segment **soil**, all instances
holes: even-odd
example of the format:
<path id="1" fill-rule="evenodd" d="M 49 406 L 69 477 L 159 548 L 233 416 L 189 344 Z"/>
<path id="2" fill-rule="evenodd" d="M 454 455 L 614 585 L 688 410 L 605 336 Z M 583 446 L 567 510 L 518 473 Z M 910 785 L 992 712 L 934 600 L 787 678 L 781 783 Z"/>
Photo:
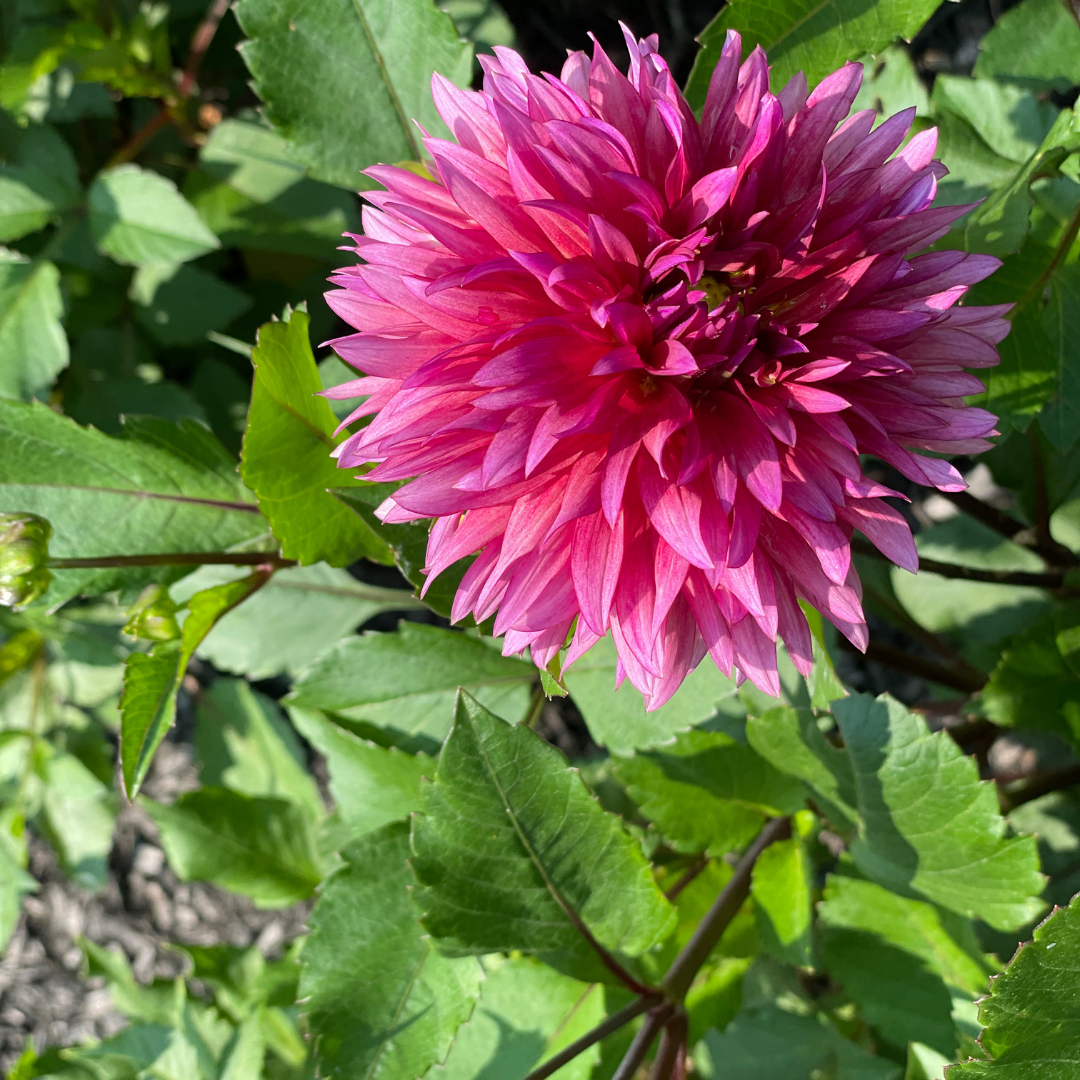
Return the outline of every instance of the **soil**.
<path id="1" fill-rule="evenodd" d="M 181 883 L 167 865 L 154 823 L 140 806 L 128 805 L 119 813 L 106 888 L 91 895 L 66 879 L 48 845 L 32 835 L 30 842 L 30 871 L 40 884 L 38 891 L 24 897 L 21 917 L 0 965 L 0 1073 L 7 1074 L 31 1039 L 36 1050 L 107 1038 L 128 1024 L 115 1007 L 102 977 L 87 978 L 80 938 L 123 953 L 140 983 L 173 978 L 184 972 L 184 958 L 168 944 L 257 946 L 269 959 L 279 957 L 284 946 L 303 931 L 309 904 L 276 911 L 259 911 L 247 899 L 202 882 Z M 166 803 L 199 786 L 189 746 L 167 741 L 159 750 L 144 790 L 152 798 Z"/>

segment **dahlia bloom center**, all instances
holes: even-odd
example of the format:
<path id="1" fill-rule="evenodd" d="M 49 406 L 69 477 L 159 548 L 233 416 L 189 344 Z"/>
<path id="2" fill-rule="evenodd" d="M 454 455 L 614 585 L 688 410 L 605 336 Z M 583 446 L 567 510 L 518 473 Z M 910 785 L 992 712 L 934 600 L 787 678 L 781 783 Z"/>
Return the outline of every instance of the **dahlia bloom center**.
<path id="1" fill-rule="evenodd" d="M 609 633 L 619 653 L 619 673 L 641 689 L 651 709 L 665 702 L 703 658 L 777 695 L 777 640 L 804 674 L 812 664 L 812 641 L 799 601 L 813 605 L 860 649 L 868 640 L 849 543 L 856 528 L 903 568 L 917 569 L 914 545 L 902 515 L 883 499 L 897 494 L 864 475 L 861 455 L 875 455 L 918 483 L 956 491 L 965 485 L 948 461 L 919 452 L 967 453 L 987 448 L 995 417 L 964 402 L 983 385 L 963 369 L 994 364 L 1007 309 L 958 306 L 965 292 L 999 265 L 992 257 L 948 251 L 917 255 L 968 208 L 931 206 L 944 168 L 933 160 L 937 133 L 921 131 L 905 144 L 913 109 L 877 125 L 872 111 L 848 115 L 862 75 L 849 63 L 810 92 L 800 75 L 774 95 L 760 48 L 741 64 L 741 41 L 731 33 L 713 75 L 702 118 L 696 120 L 651 39 L 627 36 L 631 69 L 623 76 L 601 50 L 571 54 L 559 77 L 533 75 L 510 49 L 485 58 L 483 91 L 462 91 L 435 75 L 434 100 L 455 141 L 426 137 L 434 177 L 380 165 L 368 171 L 386 190 L 365 194 L 364 235 L 353 238 L 360 263 L 339 272 L 327 301 L 357 331 L 330 344 L 364 376 L 330 393 L 366 398 L 350 418 L 374 417 L 338 449 L 342 468 L 377 461 L 369 479 L 405 482 L 378 511 L 387 523 L 433 519 L 428 548 L 428 581 L 465 556 L 475 556 L 457 592 L 453 617 L 494 618 L 507 654 L 525 650 L 543 668 L 570 640 L 567 665 Z"/>

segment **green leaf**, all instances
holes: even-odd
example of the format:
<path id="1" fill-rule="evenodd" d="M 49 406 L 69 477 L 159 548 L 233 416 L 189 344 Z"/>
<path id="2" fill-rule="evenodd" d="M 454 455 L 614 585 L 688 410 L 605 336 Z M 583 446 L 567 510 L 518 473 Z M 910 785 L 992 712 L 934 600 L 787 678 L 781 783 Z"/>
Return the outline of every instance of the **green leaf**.
<path id="1" fill-rule="evenodd" d="M 326 759 L 330 780 L 330 790 L 341 817 L 355 837 L 370 832 L 388 823 L 406 818 L 420 807 L 420 787 L 422 777 L 435 775 L 435 760 L 422 753 L 413 756 L 394 747 L 382 747 L 361 738 L 333 723 L 314 710 L 292 709 L 290 714 L 298 730 Z"/>
<path id="2" fill-rule="evenodd" d="M 833 931 L 825 936 L 824 963 L 831 977 L 839 983 L 867 1020 L 896 1046 L 905 1047 L 911 1041 L 921 1042 L 951 1057 L 956 1047 L 956 1035 L 951 1016 L 951 997 L 943 981 L 912 954 L 886 943 L 874 935 L 850 931 Z"/>
<path id="3" fill-rule="evenodd" d="M 1080 602 L 1068 601 L 1057 604 L 1052 613 L 1010 641 L 983 692 L 983 702 L 988 716 L 999 725 L 1044 728 L 1061 733 L 1075 741 L 1080 740 Z"/>
<path id="4" fill-rule="evenodd" d="M 201 220 L 195 210 L 180 194 L 173 183 L 159 173 L 147 171 L 130 163 L 100 172 L 88 191 L 89 223 L 97 249 L 124 265 L 175 264 L 196 258 L 220 246 L 218 239 Z"/>
<path id="5" fill-rule="evenodd" d="M 1060 111 L 1052 103 L 1041 100 L 1023 88 L 990 78 L 972 78 L 942 74 L 934 83 L 932 99 L 935 113 L 945 109 L 967 122 L 994 153 L 1017 164 L 1024 164 L 1039 148 L 1053 127 Z"/>
<path id="6" fill-rule="evenodd" d="M 472 47 L 458 37 L 451 20 L 428 0 L 242 0 L 235 13 L 248 39 L 240 48 L 273 126 L 288 140 L 290 153 L 316 178 L 355 190 L 366 184 L 359 171 L 377 162 L 417 161 L 422 155 L 420 135 L 410 121 L 414 120 L 428 133 L 444 137 L 448 134 L 432 103 L 429 85 L 434 70 L 458 85 L 468 86 L 472 72 Z"/>
<path id="7" fill-rule="evenodd" d="M 637 957 L 671 932 L 676 913 L 656 886 L 638 844 L 623 830 L 620 819 L 604 812 L 559 752 L 524 726 L 511 727 L 461 693 L 453 727 L 440 756 L 434 782 L 423 786 L 424 815 L 413 819 L 413 866 L 419 885 L 415 894 L 427 928 L 454 950 L 477 953 L 515 949 L 534 952 L 587 952 L 575 923 L 584 925 L 602 946 Z"/>
<path id="8" fill-rule="evenodd" d="M 810 88 L 846 62 L 884 49 L 898 38 L 911 39 L 937 7 L 931 0 L 882 0 L 870 6 L 856 0 L 732 0 L 697 37 L 702 44 L 686 87 L 687 98 L 696 110 L 703 106 L 711 74 L 720 56 L 728 29 L 741 33 L 744 57 L 758 44 L 766 51 L 771 66 L 770 80 L 774 93 L 799 71 L 804 72 Z"/>
<path id="9" fill-rule="evenodd" d="M 132 653 L 127 659 L 120 705 L 121 713 L 120 757 L 124 786 L 129 798 L 134 798 L 144 781 L 157 748 L 175 721 L 176 697 L 188 663 L 198 646 L 217 620 L 259 588 L 268 576 L 264 570 L 242 579 L 202 591 L 191 598 L 180 641 L 167 641 L 154 646 L 149 653 Z"/>
<path id="10" fill-rule="evenodd" d="M 972 924 L 958 916 L 928 903 L 899 895 L 872 882 L 852 877 L 832 874 L 827 878 L 823 902 L 818 907 L 818 915 L 824 926 L 876 935 L 880 939 L 919 958 L 945 981 L 974 997 L 985 991 L 989 975 L 994 970 L 979 948 Z"/>
<path id="11" fill-rule="evenodd" d="M 199 700 L 195 743 L 202 783 L 207 786 L 222 786 L 248 795 L 284 798 L 306 809 L 314 821 L 323 816 L 325 809 L 317 788 L 306 767 L 303 748 L 273 700 L 254 690 L 245 680 L 218 678 Z"/>
<path id="12" fill-rule="evenodd" d="M 48 832 L 58 851 L 66 871 L 80 887 L 93 891 L 104 888 L 107 878 L 107 859 L 111 849 L 116 818 L 112 793 L 77 757 L 68 753 L 59 753 L 50 758 L 46 767 L 43 809 Z"/>
<path id="13" fill-rule="evenodd" d="M 635 757 L 615 762 L 615 771 L 643 812 L 672 843 L 675 850 L 688 853 L 706 852 L 714 857 L 743 847 L 758 834 L 767 816 L 790 813 L 802 807 L 806 794 L 802 786 L 774 768 L 752 749 L 721 733 L 694 731 L 677 736 L 673 747 L 665 751 L 639 752 Z"/>
<path id="14" fill-rule="evenodd" d="M 999 810 L 994 784 L 978 780 L 978 767 L 945 732 L 931 733 L 923 719 L 886 695 L 876 699 L 855 695 L 832 706 L 853 768 L 861 827 L 850 851 L 863 872 L 896 892 L 914 889 L 927 898 L 961 914 L 981 918 L 997 929 L 1020 928 L 1040 911 L 1042 884 L 1033 837 L 1005 838 L 1006 823 Z"/>
<path id="15" fill-rule="evenodd" d="M 890 572 L 893 587 L 905 610 L 927 629 L 936 632 L 960 632 L 969 649 L 978 649 L 973 658 L 990 666 L 1000 649 L 995 644 L 1009 633 L 1023 629 L 1048 610 L 1048 600 L 1044 591 L 1024 586 L 1011 586 L 944 578 L 925 570 L 916 575 L 895 569 Z M 1039 572 L 1043 567 L 1037 556 L 1020 545 L 1007 540 L 972 518 L 959 515 L 920 531 L 915 544 L 922 557 L 947 563 L 994 570 Z"/>
<path id="16" fill-rule="evenodd" d="M 221 788 L 204 788 L 182 796 L 175 804 L 166 805 L 143 799 L 142 804 L 157 824 L 170 866 L 182 880 L 206 880 L 251 898 L 259 908 L 285 907 L 311 896 L 321 879 L 309 818 L 299 806 L 281 799 L 249 796 Z"/>
<path id="17" fill-rule="evenodd" d="M 802 840 L 798 835 L 772 844 L 760 855 L 753 868 L 751 894 L 762 917 L 760 921 L 766 941 L 778 957 L 802 966 L 811 966 L 811 939 L 812 867 Z"/>
<path id="18" fill-rule="evenodd" d="M 432 1069 L 424 1080 L 473 1080 L 481 1076 L 521 1078 L 552 1055 L 600 1023 L 605 1016 L 603 987 L 570 978 L 526 957 L 504 960 L 496 956 L 484 961 L 486 972 L 479 1000 L 470 1019 L 460 1027 L 445 1063 Z M 554 1074 L 561 1080 L 588 1080 L 601 1054 L 595 1045 Z"/>
<path id="19" fill-rule="evenodd" d="M 310 345 L 307 312 L 294 311 L 288 321 L 263 324 L 252 356 L 255 372 L 247 430 L 244 436 L 241 471 L 244 481 L 258 496 L 260 506 L 282 544 L 283 555 L 306 564 L 322 561 L 342 567 L 364 556 L 386 563 L 393 561 L 386 546 L 352 513 L 327 491 L 327 487 L 346 485 L 351 479 L 330 455 L 338 441 L 332 436 L 337 423 L 326 401 L 318 395 L 322 388 Z"/>
<path id="20" fill-rule="evenodd" d="M 1055 910 L 1034 932 L 1034 940 L 1022 946 L 1003 973 L 991 982 L 991 995 L 980 1004 L 979 1017 L 985 1028 L 978 1041 L 992 1060 L 972 1061 L 951 1067 L 946 1074 L 949 1080 L 977 1080 L 1005 1076 L 1019 1080 L 1064 1080 L 1075 1075 L 1080 1067 L 1080 983 L 1075 976 L 1080 963 L 1080 899 L 1075 898 L 1067 908 Z"/>
<path id="21" fill-rule="evenodd" d="M 163 266 L 152 265 L 138 269 L 133 280 L 131 295 L 139 305 L 135 310 L 136 319 L 152 337 L 166 346 L 195 345 L 205 341 L 209 332 L 223 329 L 252 305 L 247 295 L 213 275 L 192 266 Z"/>
<path id="22" fill-rule="evenodd" d="M 309 920 L 310 933 L 303 951 L 299 996 L 304 1002 L 321 1074 L 335 1080 L 358 1077 L 368 1080 L 414 1080 L 434 1064 L 444 1060 L 460 1025 L 468 1018 L 479 995 L 482 970 L 475 958 L 451 959 L 441 955 L 421 929 L 409 898 L 410 876 L 406 861 L 409 855 L 408 825 L 395 822 L 351 844 L 343 853 L 348 865 L 327 881 Z"/>
<path id="23" fill-rule="evenodd" d="M 0 354 L 4 359 L 0 367 L 0 396 L 29 399 L 47 389 L 60 371 L 69 364 L 69 352 L 67 340 L 61 321 L 64 305 L 60 289 L 60 275 L 55 265 L 47 261 L 32 261 L 0 247 Z"/>
<path id="24" fill-rule="evenodd" d="M 979 136 L 967 121 L 940 107 L 935 110 L 934 120 L 938 133 L 937 157 L 950 171 L 939 183 L 935 205 L 964 205 L 986 197 L 993 190 L 1009 182 L 1016 172 L 1015 163 L 993 152 Z"/>
<path id="25" fill-rule="evenodd" d="M 825 739 L 810 711 L 788 707 L 778 707 L 748 717 L 746 731 L 749 744 L 763 758 L 780 771 L 804 781 L 815 790 L 832 825 L 845 832 L 852 827 L 857 799 L 851 762 L 845 752 L 834 747 Z"/>
<path id="26" fill-rule="evenodd" d="M 0 242 L 16 239 L 45 226 L 61 212 L 71 207 L 78 199 L 80 192 L 77 163 L 68 145 L 56 131 L 47 125 L 33 124 L 24 130 L 15 129 L 14 139 L 0 136 L 0 158 L 7 163 L 0 166 Z"/>
<path id="27" fill-rule="evenodd" d="M 1004 255 L 1019 251 L 1028 232 L 1032 200 L 1030 184 L 1039 177 L 1053 174 L 1057 167 L 1067 156 L 1080 148 L 1080 115 L 1073 111 L 1063 110 L 1038 148 L 1016 173 L 1010 183 L 999 189 L 969 216 L 964 231 L 965 245 L 968 250 Z"/>
<path id="28" fill-rule="evenodd" d="M 296 682 L 287 704 L 337 713 L 414 739 L 410 748 L 437 750 L 450 727 L 454 711 L 454 699 L 458 686 L 465 688 L 486 707 L 514 720 L 523 715 L 529 699 L 529 688 L 536 677 L 536 667 L 517 658 L 501 656 L 491 643 L 464 633 L 403 621 L 395 634 L 368 633 L 342 641 L 313 664 Z"/>
<path id="29" fill-rule="evenodd" d="M 870 108 L 877 112 L 881 120 L 911 107 L 915 107 L 917 116 L 930 116 L 929 99 L 926 88 L 917 72 L 907 49 L 898 44 L 883 49 L 875 55 L 862 58 L 864 69 L 863 81 L 852 107 L 852 112 Z"/>
<path id="30" fill-rule="evenodd" d="M 26 872 L 27 859 L 27 849 L 24 819 L 21 813 L 16 813 L 13 807 L 7 806 L 0 813 L 0 951 L 5 949 L 20 917 L 22 894 L 37 890 L 37 881 Z"/>
<path id="31" fill-rule="evenodd" d="M 1039 425 L 1058 452 L 1065 453 L 1072 449 L 1080 435 L 1080 263 L 1074 262 L 1058 268 L 1049 281 L 1049 300 L 1042 314 L 1042 328 L 1051 346 L 1057 365 L 1057 380 L 1054 392 L 1039 418 Z"/>
<path id="32" fill-rule="evenodd" d="M 295 677 L 330 648 L 380 612 L 418 606 L 405 590 L 382 589 L 362 584 L 345 571 L 320 563 L 305 567 L 292 567 L 277 571 L 267 584 L 252 598 L 220 619 L 198 648 L 196 655 L 213 663 L 218 669 L 258 679 L 284 674 Z M 199 590 L 244 576 L 244 569 L 206 566 L 171 587 L 171 596 L 178 601 L 185 600 Z"/>
<path id="33" fill-rule="evenodd" d="M 200 153 L 201 171 L 190 174 L 183 191 L 225 246 L 307 255 L 324 260 L 334 258 L 342 233 L 361 231 L 354 197 L 346 191 L 306 178 L 304 169 L 288 157 L 286 141 L 264 124 L 230 118 L 214 127 Z"/>
<path id="34" fill-rule="evenodd" d="M 724 1080 L 728 1077 L 737 1077 L 741 1080 L 807 1080 L 827 1076 L 831 1080 L 899 1080 L 901 1067 L 886 1059 L 872 1056 L 842 1036 L 824 1021 L 783 1011 L 774 1005 L 742 1010 L 723 1032 L 709 1031 L 693 1055 L 698 1072 L 707 1080 Z"/>
<path id="35" fill-rule="evenodd" d="M 738 699 L 734 682 L 723 675 L 709 659 L 692 672 L 669 702 L 652 712 L 646 713 L 641 693 L 627 682 L 615 690 L 617 655 L 614 644 L 609 637 L 599 642 L 564 674 L 564 682 L 584 718 L 594 740 L 617 755 L 670 743 L 676 734 L 713 717 L 719 713 L 739 719 L 745 711 Z"/>
<path id="36" fill-rule="evenodd" d="M 990 76 L 1035 88 L 1065 91 L 1080 83 L 1080 26 L 1061 0 L 1026 0 L 1003 13 L 991 30 L 982 38 L 974 70 L 975 76 Z"/>
<path id="37" fill-rule="evenodd" d="M 616 773 L 645 817 L 652 822 L 674 851 L 687 854 L 705 853 L 712 857 L 739 850 L 752 840 L 760 830 L 764 815 L 757 809 L 738 802 L 720 798 L 697 785 L 668 775 L 660 754 L 639 754 L 634 757 L 616 762 Z"/>
<path id="38" fill-rule="evenodd" d="M 1047 795 L 1023 804 L 1009 814 L 1010 824 L 1016 831 L 1037 834 L 1042 870 L 1051 878 L 1044 897 L 1051 903 L 1067 904 L 1070 898 L 1080 890 L 1080 805 L 1071 792 L 1053 792 Z"/>
<path id="39" fill-rule="evenodd" d="M 390 548 L 395 563 L 407 580 L 413 585 L 418 597 L 425 586 L 426 580 L 423 570 L 427 562 L 426 555 L 430 525 L 429 520 L 399 524 L 386 525 L 375 516 L 374 511 L 398 484 L 372 484 L 350 488 L 332 488 L 332 493 L 362 519 L 365 523 Z M 423 604 L 447 618 L 451 616 L 454 596 L 466 570 L 472 561 L 472 557 L 466 557 L 446 569 L 424 594 Z M 462 625 L 475 625 L 471 616 L 462 621 Z"/>
<path id="40" fill-rule="evenodd" d="M 954 1061 L 954 1055 L 945 1056 L 929 1047 L 917 1042 L 912 1042 L 908 1047 L 908 1057 L 904 1080 L 943 1080 L 945 1067 Z"/>
<path id="41" fill-rule="evenodd" d="M 164 422 L 130 425 L 134 438 L 110 438 L 92 429 L 85 429 L 43 406 L 0 401 L 0 511 L 29 511 L 47 518 L 54 529 L 49 551 L 54 558 L 182 552 L 228 551 L 267 536 L 267 524 L 234 471 L 236 466 L 213 436 L 199 424 L 188 420 L 178 427 Z M 97 595 L 119 588 L 136 590 L 151 582 L 177 580 L 188 568 L 176 567 L 70 570 L 58 572 L 46 600 L 52 604 L 81 593 Z"/>

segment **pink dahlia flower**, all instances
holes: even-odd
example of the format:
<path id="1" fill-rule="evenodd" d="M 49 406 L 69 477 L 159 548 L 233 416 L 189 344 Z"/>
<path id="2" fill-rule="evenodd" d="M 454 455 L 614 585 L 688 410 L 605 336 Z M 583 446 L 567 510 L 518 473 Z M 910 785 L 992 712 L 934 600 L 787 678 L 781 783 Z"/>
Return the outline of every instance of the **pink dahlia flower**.
<path id="1" fill-rule="evenodd" d="M 967 207 L 930 208 L 944 167 L 934 160 L 936 132 L 917 133 L 900 152 L 914 109 L 874 126 L 873 111 L 848 116 L 862 68 L 849 63 L 808 94 L 802 75 L 773 95 L 765 54 L 757 48 L 740 67 L 741 41 L 731 33 L 697 121 L 651 39 L 629 41 L 630 69 L 623 76 L 603 51 L 571 53 L 559 77 L 533 75 L 513 50 L 484 58 L 484 91 L 461 91 L 436 74 L 433 97 L 456 142 L 425 138 L 437 179 L 382 165 L 368 171 L 387 190 L 365 194 L 364 235 L 354 238 L 362 264 L 339 271 L 328 303 L 358 332 L 331 342 L 342 358 L 367 375 L 332 391 L 334 397 L 367 396 L 350 420 L 373 413 L 373 421 L 339 448 L 342 468 L 378 461 L 369 479 L 406 482 L 378 510 L 386 523 L 434 518 L 427 554 L 428 582 L 462 557 L 477 553 L 457 592 L 452 617 L 494 618 L 507 655 L 529 648 L 537 666 L 548 665 L 573 629 L 567 664 L 610 632 L 626 676 L 656 709 L 704 657 L 777 695 L 777 636 L 801 672 L 811 669 L 812 638 L 797 600 L 808 600 L 860 649 L 868 639 L 849 542 L 857 528 L 896 564 L 914 572 L 918 560 L 905 519 L 882 498 L 897 494 L 863 475 L 859 454 L 874 454 L 917 483 L 952 491 L 966 486 L 949 462 L 916 451 L 964 453 L 985 449 L 996 418 L 963 402 L 984 387 L 962 368 L 994 365 L 1006 307 L 959 307 L 965 291 L 1000 265 L 991 257 L 948 251 L 912 256 L 945 232 Z"/>

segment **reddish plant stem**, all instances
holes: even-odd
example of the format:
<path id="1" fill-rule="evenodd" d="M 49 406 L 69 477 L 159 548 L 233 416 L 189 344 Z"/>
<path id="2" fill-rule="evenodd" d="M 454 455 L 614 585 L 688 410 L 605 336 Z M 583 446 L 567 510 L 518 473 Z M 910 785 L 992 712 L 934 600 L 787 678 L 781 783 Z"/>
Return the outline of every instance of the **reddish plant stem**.
<path id="1" fill-rule="evenodd" d="M 193 93 L 201 63 L 232 0 L 213 0 L 192 38 L 187 60 L 177 85 L 177 98 L 165 100 L 159 111 L 137 130 L 109 161 L 109 167 L 131 161 L 158 132 L 171 124 L 181 125 L 183 121 L 183 106 Z"/>
<path id="2" fill-rule="evenodd" d="M 677 1012 L 664 1026 L 651 1075 L 650 1080 L 671 1080 L 682 1049 L 685 1045 L 688 1027 L 685 1013 Z"/>
<path id="3" fill-rule="evenodd" d="M 525 1080 L 545 1080 L 586 1049 L 610 1035 L 646 1011 L 656 1003 L 657 997 L 640 996 L 622 1009 L 610 1016 L 598 1026 L 566 1047 L 528 1074 Z"/>
<path id="4" fill-rule="evenodd" d="M 53 559 L 47 563 L 50 569 L 81 569 L 200 565 L 267 566 L 279 569 L 298 565 L 296 560 L 287 559 L 274 552 L 245 552 L 241 553 L 164 553 L 160 554 L 100 556 Z"/>
<path id="5" fill-rule="evenodd" d="M 671 1004 L 663 1004 L 650 1011 L 634 1038 L 629 1049 L 610 1080 L 632 1080 L 657 1035 L 674 1010 Z"/>
<path id="6" fill-rule="evenodd" d="M 679 894 L 705 869 L 709 862 L 709 858 L 702 854 L 692 863 L 678 880 L 665 894 L 666 898 L 670 901 L 674 901 Z"/>

